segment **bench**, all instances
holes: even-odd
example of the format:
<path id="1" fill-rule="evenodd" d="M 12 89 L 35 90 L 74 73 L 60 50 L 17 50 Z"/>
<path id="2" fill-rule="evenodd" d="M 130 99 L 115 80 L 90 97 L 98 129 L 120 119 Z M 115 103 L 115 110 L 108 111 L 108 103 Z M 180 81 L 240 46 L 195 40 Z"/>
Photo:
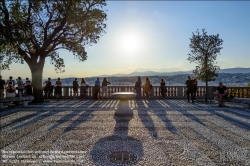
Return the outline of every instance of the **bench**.
<path id="1" fill-rule="evenodd" d="M 133 107 L 132 109 L 129 105 L 129 101 L 131 98 L 135 98 L 136 97 L 136 93 L 132 92 L 116 92 L 111 94 L 112 97 L 120 99 L 118 108 L 116 108 L 116 112 L 115 115 L 122 116 L 129 116 L 133 115 Z"/>
<path id="2" fill-rule="evenodd" d="M 14 97 L 0 98 L 0 109 L 3 109 L 3 103 L 14 102 L 18 102 L 23 101 L 23 106 L 26 107 L 28 106 L 28 101 L 30 101 L 34 99 L 34 97 L 32 96 L 23 96 L 21 97 Z"/>
<path id="3" fill-rule="evenodd" d="M 230 101 L 226 99 L 223 99 L 222 107 L 223 106 L 225 106 L 225 102 L 228 102 L 241 103 L 243 104 L 244 108 L 250 108 L 250 98 L 237 98 L 235 97 L 230 100 Z M 214 99 L 215 101 L 219 101 L 219 97 L 217 96 L 215 96 Z"/>

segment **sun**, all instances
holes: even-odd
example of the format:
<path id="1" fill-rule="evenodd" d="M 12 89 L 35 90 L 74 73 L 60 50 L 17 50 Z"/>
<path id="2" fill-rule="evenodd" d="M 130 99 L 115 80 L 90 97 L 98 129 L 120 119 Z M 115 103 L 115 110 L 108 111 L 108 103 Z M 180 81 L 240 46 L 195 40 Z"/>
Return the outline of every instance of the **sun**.
<path id="1" fill-rule="evenodd" d="M 138 38 L 134 35 L 125 35 L 122 39 L 122 46 L 123 50 L 130 53 L 134 53 L 136 50 L 137 52 L 137 50 L 139 46 L 139 42 Z"/>

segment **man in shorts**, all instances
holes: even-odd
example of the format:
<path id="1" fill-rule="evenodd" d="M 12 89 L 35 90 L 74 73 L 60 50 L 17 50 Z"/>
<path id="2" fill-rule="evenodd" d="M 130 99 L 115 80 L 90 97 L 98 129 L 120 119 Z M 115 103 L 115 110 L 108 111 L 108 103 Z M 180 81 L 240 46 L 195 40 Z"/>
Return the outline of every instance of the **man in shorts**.
<path id="1" fill-rule="evenodd" d="M 222 82 L 219 82 L 219 85 L 216 90 L 215 95 L 219 97 L 219 107 L 221 107 L 223 102 L 223 98 L 227 97 L 226 96 L 227 90 L 226 86 L 223 85 Z"/>

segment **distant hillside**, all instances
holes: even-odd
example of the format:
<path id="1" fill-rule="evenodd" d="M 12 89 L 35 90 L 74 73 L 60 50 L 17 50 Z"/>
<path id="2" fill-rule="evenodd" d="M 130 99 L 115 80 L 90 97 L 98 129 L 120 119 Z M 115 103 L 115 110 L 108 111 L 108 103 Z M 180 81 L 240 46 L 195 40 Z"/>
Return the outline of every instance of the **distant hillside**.
<path id="1" fill-rule="evenodd" d="M 250 73 L 250 68 L 226 68 L 228 69 L 223 69 L 219 70 L 219 73 Z"/>
<path id="2" fill-rule="evenodd" d="M 136 71 L 129 74 L 123 74 L 119 73 L 121 74 L 107 75 L 102 75 L 98 77 L 124 77 L 128 76 L 126 77 L 135 76 L 171 76 L 181 74 L 192 74 L 192 70 L 190 71 L 184 71 L 168 72 L 158 72 L 152 71 L 138 72 Z M 222 69 L 217 72 L 221 73 L 250 73 L 250 68 L 229 68 L 225 69 Z"/>

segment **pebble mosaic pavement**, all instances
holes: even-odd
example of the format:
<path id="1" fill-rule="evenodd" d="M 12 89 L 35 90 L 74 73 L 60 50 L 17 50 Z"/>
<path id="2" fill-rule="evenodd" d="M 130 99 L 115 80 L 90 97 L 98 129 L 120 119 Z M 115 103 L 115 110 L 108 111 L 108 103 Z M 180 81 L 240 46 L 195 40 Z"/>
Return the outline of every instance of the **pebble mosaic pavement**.
<path id="1" fill-rule="evenodd" d="M 26 108 L 21 106 L 10 108 L 6 108 L 0 111 L 1 139 L 0 145 L 1 155 L 1 160 L 0 165 L 40 165 L 44 166 L 57 165 L 82 165 L 92 166 L 96 165 L 113 166 L 138 165 L 142 166 L 195 165 L 250 165 L 250 109 L 244 109 L 241 105 L 237 104 L 227 103 L 227 107 L 217 107 L 216 103 L 208 103 L 198 102 L 193 104 L 189 103 L 185 100 L 159 100 L 155 99 L 149 100 L 129 100 L 130 104 L 133 108 L 133 116 L 115 116 L 115 110 L 119 104 L 119 100 L 93 100 L 51 100 L 50 102 L 38 104 L 32 104 Z"/>

